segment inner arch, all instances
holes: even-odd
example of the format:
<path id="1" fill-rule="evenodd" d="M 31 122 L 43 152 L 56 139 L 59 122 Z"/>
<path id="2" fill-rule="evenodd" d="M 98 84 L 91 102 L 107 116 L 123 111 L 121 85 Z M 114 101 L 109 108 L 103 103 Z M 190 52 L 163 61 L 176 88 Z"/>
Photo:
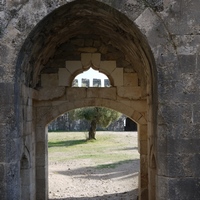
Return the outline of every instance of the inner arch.
<path id="1" fill-rule="evenodd" d="M 25 73 L 25 85 L 35 88 L 39 88 L 41 83 L 40 76 L 43 73 L 57 73 L 59 68 L 65 66 L 65 62 L 68 58 L 80 60 L 80 53 L 87 52 L 92 53 L 100 51 L 103 60 L 113 60 L 113 58 L 117 58 L 117 67 L 123 67 L 126 72 L 137 72 L 141 86 L 145 89 L 143 91 L 145 96 L 146 90 L 147 76 L 152 74 L 150 68 L 153 61 L 150 49 L 147 44 L 146 40 L 135 25 L 126 17 L 116 10 L 98 1 L 86 0 L 76 0 L 61 7 L 52 12 L 39 23 L 28 37 L 21 51 L 21 55 L 18 64 L 21 68 L 20 70 Z M 92 45 L 90 38 L 93 39 Z M 62 59 L 63 56 L 66 59 Z M 77 49 L 77 44 L 79 45 Z"/>

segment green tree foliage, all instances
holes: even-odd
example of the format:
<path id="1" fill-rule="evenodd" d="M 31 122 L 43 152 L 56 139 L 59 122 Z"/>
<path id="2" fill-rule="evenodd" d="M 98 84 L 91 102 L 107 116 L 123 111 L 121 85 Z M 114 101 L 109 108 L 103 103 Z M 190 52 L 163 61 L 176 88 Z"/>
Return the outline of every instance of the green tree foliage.
<path id="1" fill-rule="evenodd" d="M 90 123 L 89 134 L 89 138 L 87 139 L 95 139 L 96 129 L 97 125 L 98 125 L 104 128 L 108 127 L 111 123 L 118 119 L 121 115 L 120 113 L 110 109 L 102 107 L 89 107 L 85 108 L 82 108 L 71 111 L 71 115 L 72 115 L 74 119 L 85 119 L 89 121 Z"/>

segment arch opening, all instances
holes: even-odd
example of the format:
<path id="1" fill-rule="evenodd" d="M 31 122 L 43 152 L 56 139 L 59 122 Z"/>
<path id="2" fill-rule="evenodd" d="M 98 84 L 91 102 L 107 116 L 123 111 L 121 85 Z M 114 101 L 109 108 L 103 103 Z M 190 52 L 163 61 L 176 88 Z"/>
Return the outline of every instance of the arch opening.
<path id="1" fill-rule="evenodd" d="M 26 113 L 33 113 L 29 118 L 29 125 L 23 129 L 24 135 L 32 122 L 32 131 L 36 142 L 32 148 L 36 151 L 35 162 L 35 166 L 31 169 L 36 171 L 36 198 L 41 199 L 47 199 L 48 195 L 48 191 L 46 178 L 47 174 L 46 166 L 48 165 L 47 152 L 47 131 L 46 124 L 55 118 L 68 110 L 80 107 L 93 106 L 105 106 L 119 111 L 125 114 L 138 123 L 138 130 L 141 136 L 140 141 L 142 151 L 141 155 L 144 161 L 140 176 L 141 184 L 139 187 L 139 196 L 142 196 L 143 191 L 151 190 L 152 199 L 154 199 L 155 189 L 150 187 L 156 183 L 151 184 L 151 175 L 155 179 L 156 173 L 151 173 L 148 178 L 148 170 L 152 167 L 148 166 L 149 146 L 155 146 L 154 138 L 156 121 L 155 116 L 156 111 L 153 107 L 156 103 L 156 72 L 154 64 L 154 60 L 147 42 L 145 38 L 137 27 L 128 18 L 118 11 L 100 2 L 91 0 L 76 0 L 57 9 L 44 18 L 35 28 L 27 38 L 21 50 L 17 66 L 17 70 L 20 74 L 16 80 L 24 94 L 21 98 L 21 104 L 23 108 L 26 102 L 28 102 L 25 107 Z M 72 88 L 67 85 L 62 85 L 61 76 L 64 71 L 69 82 L 73 80 L 75 72 L 83 71 L 84 66 L 88 68 L 88 63 L 83 64 L 85 61 L 81 55 L 86 54 L 91 56 L 94 54 L 100 54 L 102 63 L 101 67 L 99 61 L 95 56 L 94 60 L 96 69 L 101 69 L 103 73 L 117 78 L 113 80 L 113 87 L 109 88 Z M 73 67 L 69 68 L 66 64 L 67 61 L 76 61 L 78 68 Z M 147 142 L 150 137 L 151 145 Z M 98 13 L 93 11 L 98 9 Z M 156 154 L 154 159 L 156 163 Z"/>
<path id="2" fill-rule="evenodd" d="M 84 72 L 77 75 L 72 82 L 72 87 L 110 87 L 110 81 L 108 77 L 104 74 L 99 72 L 99 71 L 92 69 L 94 68 L 90 68 L 86 71 L 84 71 Z"/>
<path id="3" fill-rule="evenodd" d="M 124 199 L 126 198 L 137 199 L 138 193 L 138 174 L 140 166 L 138 148 L 137 142 L 138 144 L 137 132 L 111 131 L 98 131 L 96 140 L 92 142 L 88 142 L 85 136 L 85 132 L 80 132 L 76 130 L 75 132 L 48 132 L 49 144 L 49 199 L 57 199 L 70 197 L 77 198 L 92 198 L 96 197 L 101 198 L 120 198 Z M 66 119 L 70 121 L 69 116 L 59 119 L 59 124 L 64 122 Z M 124 125 L 124 117 L 120 123 Z M 67 186 L 69 187 L 61 187 L 61 185 Z M 58 154 L 60 150 L 62 153 Z M 62 148 L 66 150 L 61 150 Z"/>

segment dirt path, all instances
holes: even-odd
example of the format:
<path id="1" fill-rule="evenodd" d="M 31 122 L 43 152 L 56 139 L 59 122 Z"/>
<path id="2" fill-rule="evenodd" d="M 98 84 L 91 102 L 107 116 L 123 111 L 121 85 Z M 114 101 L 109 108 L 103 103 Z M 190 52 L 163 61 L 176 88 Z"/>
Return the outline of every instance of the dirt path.
<path id="1" fill-rule="evenodd" d="M 49 200 L 65 200 L 107 200 L 105 199 L 114 200 L 136 200 L 137 198 L 138 177 L 139 165 L 139 161 L 138 159 L 123 163 L 118 165 L 114 168 L 102 168 L 100 169 L 95 167 L 95 164 L 92 159 L 80 159 L 76 160 L 71 160 L 64 163 L 49 163 Z"/>

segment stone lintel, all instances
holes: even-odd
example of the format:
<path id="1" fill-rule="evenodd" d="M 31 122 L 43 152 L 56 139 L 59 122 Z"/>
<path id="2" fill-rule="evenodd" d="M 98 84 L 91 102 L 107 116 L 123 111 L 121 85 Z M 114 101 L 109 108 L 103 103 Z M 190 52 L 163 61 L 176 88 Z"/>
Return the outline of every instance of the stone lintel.
<path id="1" fill-rule="evenodd" d="M 38 91 L 37 96 L 37 100 L 50 100 L 61 97 L 65 94 L 65 87 L 45 87 L 47 88 L 43 88 Z"/>
<path id="2" fill-rule="evenodd" d="M 87 98 L 94 98 L 99 97 L 99 88 L 93 88 L 89 87 L 91 88 L 87 88 Z"/>
<path id="3" fill-rule="evenodd" d="M 112 87 L 108 88 L 99 88 L 99 97 L 102 98 L 116 100 L 116 96 L 118 95 L 116 95 L 117 91 L 116 93 L 116 88 L 115 87 Z"/>
<path id="4" fill-rule="evenodd" d="M 66 92 L 67 94 L 67 100 L 71 101 L 75 101 L 80 100 L 86 98 L 86 89 L 88 88 L 67 88 Z"/>
<path id="5" fill-rule="evenodd" d="M 112 87 L 110 88 L 87 88 L 87 97 L 90 98 L 102 98 L 107 99 L 116 100 L 116 88 Z"/>
<path id="6" fill-rule="evenodd" d="M 135 87 L 125 87 L 121 86 L 123 87 L 117 87 L 117 92 L 118 96 L 131 99 L 140 99 L 141 97 L 141 88 L 137 86 Z"/>

